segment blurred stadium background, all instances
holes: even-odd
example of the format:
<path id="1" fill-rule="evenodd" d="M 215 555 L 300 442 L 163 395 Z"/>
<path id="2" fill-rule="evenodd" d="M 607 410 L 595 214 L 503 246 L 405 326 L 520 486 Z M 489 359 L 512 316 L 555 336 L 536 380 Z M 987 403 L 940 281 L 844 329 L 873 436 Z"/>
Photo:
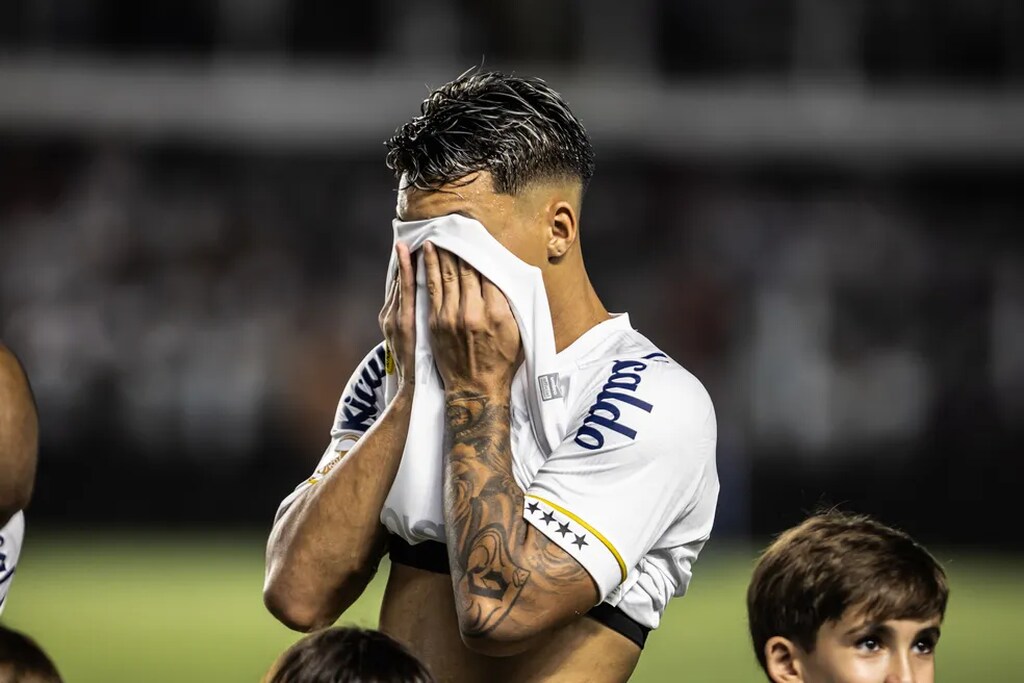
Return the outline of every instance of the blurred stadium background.
<path id="1" fill-rule="evenodd" d="M 753 554 L 769 537 L 821 505 L 839 504 L 903 527 L 934 548 L 953 576 L 952 604 L 938 657 L 941 681 L 1024 681 L 1024 655 L 1015 638 L 1024 608 L 1024 537 L 1019 499 L 1024 467 L 1024 6 L 1016 0 L 777 0 L 506 1 L 414 0 L 351 4 L 314 0 L 6 0 L 0 4 L 0 336 L 24 359 L 37 393 L 43 425 L 42 459 L 23 560 L 4 621 L 37 637 L 71 681 L 253 681 L 295 636 L 269 618 L 260 602 L 263 544 L 277 503 L 315 464 L 326 443 L 340 387 L 374 342 L 395 197 L 381 144 L 433 88 L 476 64 L 543 77 L 561 91 L 593 135 L 599 167 L 583 211 L 583 239 L 592 277 L 611 310 L 630 310 L 634 324 L 702 379 L 717 403 L 722 490 L 716 536 L 698 565 L 690 596 L 673 604 L 633 680 L 760 681 L 744 630 L 743 593 Z M 377 582 L 346 621 L 373 625 L 381 586 Z"/>

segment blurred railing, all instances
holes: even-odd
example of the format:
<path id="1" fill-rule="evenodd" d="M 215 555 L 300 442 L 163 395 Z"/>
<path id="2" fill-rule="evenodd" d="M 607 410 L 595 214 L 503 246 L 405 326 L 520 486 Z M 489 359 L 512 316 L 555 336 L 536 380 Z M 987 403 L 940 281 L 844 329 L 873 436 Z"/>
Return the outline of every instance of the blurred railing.
<path id="1" fill-rule="evenodd" d="M 541 74 L 568 98 L 601 148 L 623 148 L 655 159 L 691 155 L 740 160 L 765 156 L 826 158 L 833 161 L 897 163 L 937 160 L 995 163 L 1024 158 L 1024 89 L 1004 91 L 977 87 L 868 87 L 815 81 L 689 84 L 597 72 L 563 73 L 551 68 Z M 0 58 L 0 131 L 104 136 L 115 135 L 131 139 L 207 143 L 222 147 L 373 151 L 394 128 L 411 115 L 428 87 L 436 87 L 458 74 L 435 68 L 289 65 L 273 62 L 121 62 L 83 58 Z"/>

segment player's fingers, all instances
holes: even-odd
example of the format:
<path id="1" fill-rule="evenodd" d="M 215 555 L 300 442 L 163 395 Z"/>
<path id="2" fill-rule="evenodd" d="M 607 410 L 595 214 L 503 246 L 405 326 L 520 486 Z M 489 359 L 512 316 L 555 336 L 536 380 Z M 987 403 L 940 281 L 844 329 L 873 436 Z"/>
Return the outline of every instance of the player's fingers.
<path id="1" fill-rule="evenodd" d="M 489 318 L 493 320 L 512 319 L 514 322 L 514 316 L 507 298 L 501 290 L 488 279 L 481 277 L 481 291 L 485 309 Z"/>
<path id="2" fill-rule="evenodd" d="M 458 267 L 454 255 L 444 249 L 437 249 L 440 267 L 440 273 L 442 296 L 442 301 L 439 316 L 447 322 L 454 322 L 459 311 L 460 299 Z"/>
<path id="3" fill-rule="evenodd" d="M 389 284 L 384 303 L 380 311 L 378 318 L 380 325 L 383 331 L 385 322 L 390 312 L 397 293 L 398 283 L 398 276 L 399 272 L 396 268 L 396 274 Z"/>
<path id="4" fill-rule="evenodd" d="M 389 283 L 385 299 L 385 306 L 391 301 L 393 297 L 397 295 L 397 290 L 400 274 L 400 268 L 396 267 Z M 397 254 L 397 244 L 396 246 L 396 256 Z"/>
<path id="5" fill-rule="evenodd" d="M 477 329 L 485 323 L 485 312 L 481 289 L 481 276 L 472 266 L 459 257 L 457 261 L 460 287 L 460 312 L 464 325 L 471 329 Z"/>
<path id="6" fill-rule="evenodd" d="M 391 340 L 394 335 L 395 331 L 396 316 L 395 311 L 397 304 L 397 296 L 393 294 L 388 298 L 379 316 L 379 322 L 380 328 L 386 340 Z M 398 287 L 392 287 L 393 291 Z"/>
<path id="7" fill-rule="evenodd" d="M 398 290 L 400 315 L 403 323 L 410 331 L 414 322 L 416 288 L 414 268 L 411 253 L 408 246 L 399 242 L 396 246 L 399 263 L 399 285 Z"/>
<path id="8" fill-rule="evenodd" d="M 429 241 L 423 245 L 424 257 L 425 277 L 429 299 L 431 320 L 435 320 L 439 314 L 443 298 L 439 260 L 436 247 Z"/>

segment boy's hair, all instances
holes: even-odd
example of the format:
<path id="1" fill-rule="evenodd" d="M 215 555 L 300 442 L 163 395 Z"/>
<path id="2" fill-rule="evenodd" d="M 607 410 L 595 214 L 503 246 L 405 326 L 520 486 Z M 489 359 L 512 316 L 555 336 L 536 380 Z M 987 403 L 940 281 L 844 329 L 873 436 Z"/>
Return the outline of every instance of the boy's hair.
<path id="1" fill-rule="evenodd" d="M 853 608 L 871 620 L 943 618 L 949 593 L 945 572 L 930 553 L 908 535 L 865 516 L 831 511 L 812 516 L 799 525 L 784 532 L 764 551 L 757 563 L 747 593 L 748 621 L 754 648 L 762 668 L 766 667 L 765 644 L 771 637 L 780 636 L 792 640 L 806 652 L 813 652 L 819 628 L 827 622 L 840 620 L 847 609 Z"/>
<path id="2" fill-rule="evenodd" d="M 0 626 L 0 683 L 61 683 L 62 680 L 54 664 L 34 640 L 17 631 Z"/>
<path id="3" fill-rule="evenodd" d="M 302 638 L 280 656 L 265 679 L 265 683 L 435 683 L 433 678 L 422 663 L 400 644 L 380 631 L 353 628 L 329 628 Z"/>
<path id="4" fill-rule="evenodd" d="M 594 152 L 586 131 L 558 93 L 540 79 L 471 70 L 432 92 L 422 103 L 419 115 L 400 127 L 386 143 L 388 149 L 386 163 L 407 186 L 423 190 L 435 190 L 475 172 L 488 170 L 492 175 L 495 192 L 502 194 L 515 194 L 534 181 L 546 179 L 576 179 L 585 189 L 594 171 Z"/>

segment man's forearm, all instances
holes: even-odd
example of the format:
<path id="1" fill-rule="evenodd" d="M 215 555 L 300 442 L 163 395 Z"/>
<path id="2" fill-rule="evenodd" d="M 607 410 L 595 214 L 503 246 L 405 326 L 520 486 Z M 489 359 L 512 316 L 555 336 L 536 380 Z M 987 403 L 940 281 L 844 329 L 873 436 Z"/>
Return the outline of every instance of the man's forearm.
<path id="1" fill-rule="evenodd" d="M 522 517 L 523 493 L 512 477 L 509 396 L 455 390 L 446 394 L 445 465 L 445 515 L 454 590 L 463 634 L 469 638 L 489 638 L 511 642 L 536 635 L 538 626 L 550 626 L 572 614 L 547 600 L 567 586 L 591 585 L 584 568 L 531 527 Z"/>
<path id="2" fill-rule="evenodd" d="M 385 532 L 379 521 L 381 510 L 398 469 L 407 436 L 411 395 L 400 392 L 377 421 L 324 477 L 298 497 L 276 522 L 268 543 L 265 600 L 273 613 L 292 627 L 306 630 L 330 624 L 362 592 L 384 550 Z"/>
<path id="3" fill-rule="evenodd" d="M 460 603 L 460 612 L 471 616 L 463 624 L 463 632 L 470 636 L 482 636 L 489 633 L 509 615 L 522 588 L 530 578 L 530 571 L 517 560 L 516 547 L 523 532 L 521 514 L 523 495 L 511 476 L 509 408 L 507 399 L 463 392 L 446 395 L 445 449 L 448 457 L 445 470 L 445 514 L 456 601 Z"/>

